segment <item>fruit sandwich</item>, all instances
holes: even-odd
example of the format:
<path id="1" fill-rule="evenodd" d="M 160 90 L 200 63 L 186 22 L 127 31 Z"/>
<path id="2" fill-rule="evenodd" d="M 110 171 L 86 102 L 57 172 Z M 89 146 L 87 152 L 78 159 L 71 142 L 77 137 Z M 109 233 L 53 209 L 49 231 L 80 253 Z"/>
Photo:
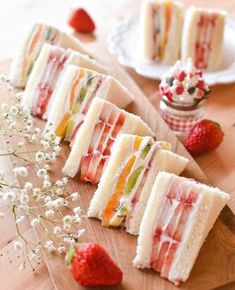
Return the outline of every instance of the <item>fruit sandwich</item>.
<path id="1" fill-rule="evenodd" d="M 155 181 L 140 227 L 140 233 L 138 239 L 136 257 L 133 262 L 136 267 L 143 268 L 152 268 L 161 274 L 160 275 L 178 285 L 180 281 L 185 281 L 187 280 L 202 245 L 220 212 L 229 199 L 229 194 L 223 192 L 218 189 L 196 182 L 196 181 L 164 172 L 160 172 Z"/>
<path id="2" fill-rule="evenodd" d="M 184 170 L 189 160 L 170 151 L 170 144 L 165 142 L 155 142 L 152 137 L 143 137 L 127 134 L 121 134 L 115 142 L 109 161 L 101 178 L 100 182 L 91 202 L 88 212 L 88 216 L 100 218 L 103 226 L 108 226 L 117 227 L 121 225 L 125 226 L 127 232 L 134 235 L 138 235 L 139 228 L 152 187 L 158 172 L 163 170 L 179 174 Z"/>
<path id="3" fill-rule="evenodd" d="M 29 76 L 31 72 L 35 62 L 40 52 L 42 47 L 45 43 L 54 44 L 62 47 L 66 49 L 70 48 L 84 54 L 89 54 L 81 42 L 77 39 L 51 26 L 41 23 L 34 23 L 30 28 L 17 51 L 15 56 L 12 62 L 10 73 L 10 79 L 12 84 L 17 87 L 21 88 L 25 87 Z"/>
<path id="4" fill-rule="evenodd" d="M 192 57 L 194 64 L 197 68 L 211 71 L 219 69 L 221 64 L 222 59 L 223 39 L 225 19 L 226 13 L 220 10 L 198 8 L 194 7 L 190 7 L 186 13 L 184 25 L 183 29 L 182 44 L 182 60 L 186 61 L 187 58 Z"/>
<path id="5" fill-rule="evenodd" d="M 154 61 L 169 65 L 174 64 L 179 58 L 180 49 L 181 41 L 181 35 L 183 20 L 183 7 L 181 3 L 169 1 L 160 0 L 158 1 L 143 1 L 141 10 L 140 25 L 140 40 L 141 50 L 143 58 L 149 61 Z"/>
<path id="6" fill-rule="evenodd" d="M 102 72 L 106 72 L 105 68 L 86 55 L 81 54 L 70 49 L 66 50 L 60 47 L 54 45 L 44 44 L 44 45 L 36 61 L 33 69 L 30 75 L 23 97 L 23 104 L 31 108 L 33 114 L 43 119 L 47 119 L 49 112 L 54 101 L 55 94 L 52 93 L 56 90 L 57 81 L 59 83 L 63 78 L 63 73 L 67 65 L 72 64 L 78 65 L 87 68 Z M 60 81 L 58 81 L 60 77 Z"/>
<path id="7" fill-rule="evenodd" d="M 46 127 L 55 132 L 57 136 L 64 137 L 68 141 L 73 142 L 77 131 L 83 122 L 91 103 L 94 98 L 98 97 L 109 100 L 111 102 L 122 108 L 126 107 L 134 98 L 123 85 L 111 76 L 104 75 L 90 70 L 73 65 L 70 65 L 65 68 L 63 78 L 56 89 L 51 110 L 50 110 Z"/>
<path id="8" fill-rule="evenodd" d="M 90 182 L 94 184 L 98 183 L 108 160 L 112 149 L 113 144 L 119 134 L 124 133 L 137 134 L 141 136 L 145 136 L 149 135 L 153 137 L 153 133 L 146 123 L 139 117 L 120 109 L 115 105 L 101 98 L 95 98 L 92 102 L 90 107 L 84 119 L 84 121 L 77 133 L 73 144 L 72 149 L 63 169 L 63 173 L 73 178 L 79 171 L 81 180 Z"/>

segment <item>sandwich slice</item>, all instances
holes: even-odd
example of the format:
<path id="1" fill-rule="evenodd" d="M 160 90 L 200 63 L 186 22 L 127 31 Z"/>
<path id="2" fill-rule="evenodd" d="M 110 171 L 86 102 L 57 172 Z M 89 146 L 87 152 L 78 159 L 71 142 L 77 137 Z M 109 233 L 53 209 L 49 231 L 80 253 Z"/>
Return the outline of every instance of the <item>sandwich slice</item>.
<path id="1" fill-rule="evenodd" d="M 23 105 L 27 106 L 32 109 L 32 113 L 40 118 L 47 119 L 55 94 L 52 94 L 56 88 L 57 83 L 60 78 L 60 82 L 63 78 L 63 73 L 67 65 L 72 64 L 78 65 L 87 68 L 95 70 L 102 72 L 106 72 L 105 68 L 86 55 L 81 54 L 70 49 L 66 50 L 60 47 L 54 45 L 44 44 L 44 45 L 35 63 L 34 67 L 30 76 L 24 93 L 23 100 Z"/>
<path id="2" fill-rule="evenodd" d="M 170 151 L 170 144 L 165 142 L 155 142 L 152 137 L 141 137 L 136 135 L 124 134 L 120 134 L 114 144 L 110 158 L 106 168 L 101 178 L 98 188 L 91 201 L 88 211 L 88 216 L 100 218 L 103 226 L 119 227 L 121 225 L 125 226 L 127 232 L 134 235 L 138 235 L 139 231 L 139 227 L 144 214 L 144 211 L 148 201 L 150 193 L 158 172 L 163 170 L 179 174 L 184 170 L 189 160 Z"/>
<path id="3" fill-rule="evenodd" d="M 183 30 L 182 39 L 182 60 L 185 61 L 190 57 L 193 59 L 196 68 L 212 71 L 218 70 L 221 66 L 223 45 L 224 32 L 225 20 L 226 13 L 224 11 L 220 10 L 202 8 L 194 7 L 190 7 L 186 13 Z"/>
<path id="4" fill-rule="evenodd" d="M 45 43 L 54 44 L 62 47 L 66 49 L 70 48 L 79 52 L 83 54 L 89 54 L 88 52 L 80 41 L 72 36 L 71 36 L 66 33 L 61 31 L 54 27 L 41 23 L 34 23 L 30 28 L 17 51 L 15 56 L 12 62 L 10 72 L 10 80 L 13 85 L 19 88 L 25 88 L 29 75 L 40 52 L 42 47 Z"/>
<path id="5" fill-rule="evenodd" d="M 148 61 L 153 61 L 165 64 L 170 65 L 174 64 L 179 58 L 181 42 L 181 36 L 183 21 L 183 7 L 181 3 L 167 0 L 143 1 L 141 10 L 140 25 L 140 41 L 141 53 L 144 59 Z"/>
<path id="6" fill-rule="evenodd" d="M 65 137 L 67 141 L 73 142 L 77 131 L 83 122 L 91 103 L 94 98 L 99 97 L 107 100 L 117 105 L 118 107 L 123 108 L 127 106 L 134 98 L 123 85 L 111 76 L 104 75 L 91 70 L 72 65 L 68 65 L 65 69 L 62 79 L 54 93 L 54 98 L 52 95 L 53 103 L 49 113 L 48 120 L 46 127 L 55 132 L 58 137 Z"/>
<path id="7" fill-rule="evenodd" d="M 156 271 L 163 277 L 178 285 L 180 281 L 186 281 L 188 278 L 202 245 L 220 212 L 229 200 L 229 194 L 215 188 L 196 182 L 196 181 L 164 172 L 160 172 L 156 179 L 141 223 L 137 246 L 137 253 L 133 262 L 136 267 L 143 268 L 152 268 Z"/>
<path id="8" fill-rule="evenodd" d="M 141 118 L 135 115 L 120 109 L 115 105 L 101 98 L 95 98 L 92 103 L 84 119 L 84 121 L 78 131 L 70 154 L 63 169 L 63 173 L 73 178 L 79 171 L 81 180 L 96 184 L 100 181 L 100 178 L 109 158 L 113 144 L 119 134 L 124 133 L 137 134 L 141 136 L 145 136 L 149 135 L 153 136 L 153 132 Z"/>

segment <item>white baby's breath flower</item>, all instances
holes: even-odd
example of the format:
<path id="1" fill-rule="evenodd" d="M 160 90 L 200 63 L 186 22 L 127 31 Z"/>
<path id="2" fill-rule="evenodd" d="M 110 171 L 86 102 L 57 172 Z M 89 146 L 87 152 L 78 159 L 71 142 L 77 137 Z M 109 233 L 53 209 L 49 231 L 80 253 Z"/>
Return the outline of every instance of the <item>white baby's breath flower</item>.
<path id="1" fill-rule="evenodd" d="M 53 232 L 55 235 L 59 235 L 61 232 L 61 228 L 59 226 L 55 226 L 57 227 L 54 227 Z"/>
<path id="2" fill-rule="evenodd" d="M 59 154 L 61 150 L 61 147 L 59 145 L 55 145 L 57 146 L 54 146 L 53 151 L 57 154 Z"/>
<path id="3" fill-rule="evenodd" d="M 40 222 L 41 221 L 37 218 L 33 218 L 35 219 L 32 219 L 31 223 L 30 223 L 32 227 L 36 227 Z"/>
<path id="4" fill-rule="evenodd" d="M 57 188 L 56 190 L 56 194 L 59 196 L 63 195 L 63 189 L 61 188 Z"/>
<path id="5" fill-rule="evenodd" d="M 41 130 L 39 128 L 35 128 L 33 132 L 35 132 L 33 133 L 37 135 L 40 134 Z"/>
<path id="6" fill-rule="evenodd" d="M 54 145 L 59 145 L 61 140 L 61 138 L 57 136 L 56 136 L 54 140 L 53 141 Z"/>
<path id="7" fill-rule="evenodd" d="M 63 206 L 64 204 L 64 199 L 62 198 L 58 198 L 55 200 L 54 201 L 55 208 L 56 206 L 58 208 Z"/>
<path id="8" fill-rule="evenodd" d="M 77 214 L 76 213 L 73 217 L 73 222 L 80 225 L 82 221 L 81 217 Z"/>
<path id="9" fill-rule="evenodd" d="M 33 184 L 30 182 L 26 182 L 24 186 L 25 189 L 29 191 L 33 188 Z"/>
<path id="10" fill-rule="evenodd" d="M 48 189 L 51 187 L 51 182 L 47 180 L 44 180 L 43 183 L 43 188 Z"/>
<path id="11" fill-rule="evenodd" d="M 15 200 L 16 196 L 17 195 L 13 192 L 6 192 L 3 197 L 4 200 L 8 202 L 13 202 Z"/>
<path id="12" fill-rule="evenodd" d="M 68 182 L 68 178 L 67 177 L 63 177 L 62 180 L 62 181 L 65 186 Z"/>
<path id="13" fill-rule="evenodd" d="M 63 217 L 63 222 L 66 223 L 71 223 L 72 221 L 72 216 L 71 215 L 67 215 Z"/>
<path id="14" fill-rule="evenodd" d="M 65 246 L 59 246 L 58 249 L 57 249 L 59 254 L 61 254 L 65 253 Z"/>
<path id="15" fill-rule="evenodd" d="M 52 210 L 47 210 L 45 213 L 46 217 L 50 217 L 54 215 L 55 212 Z"/>
<path id="16" fill-rule="evenodd" d="M 19 111 L 17 107 L 18 106 L 12 106 L 10 109 L 10 114 L 13 115 L 17 115 Z"/>
<path id="17" fill-rule="evenodd" d="M 39 178 L 43 178 L 47 173 L 47 170 L 44 168 L 42 168 L 37 171 L 37 175 Z"/>
<path id="18" fill-rule="evenodd" d="M 17 239 L 14 243 L 14 249 L 21 252 L 23 248 L 23 244 L 19 241 Z"/>
<path id="19" fill-rule="evenodd" d="M 26 177 L 28 176 L 28 172 L 27 168 L 22 166 L 23 167 L 15 167 L 13 170 L 13 172 L 16 174 L 14 175 L 18 175 L 22 177 Z"/>
<path id="20" fill-rule="evenodd" d="M 4 218 L 5 214 L 2 212 L 0 212 L 0 219 Z"/>
<path id="21" fill-rule="evenodd" d="M 48 142 L 43 140 L 42 142 L 41 140 L 41 143 L 43 147 L 44 150 L 48 150 L 50 146 Z"/>
<path id="22" fill-rule="evenodd" d="M 34 188 L 33 190 L 33 194 L 38 195 L 42 194 L 41 193 L 41 189 L 39 188 Z"/>
<path id="23" fill-rule="evenodd" d="M 45 156 L 45 155 L 42 151 L 38 151 L 35 156 L 36 163 L 37 161 L 38 163 L 44 160 Z"/>
<path id="24" fill-rule="evenodd" d="M 44 199 L 44 200 L 46 203 L 50 201 L 51 201 L 51 197 L 50 196 L 46 196 Z"/>
<path id="25" fill-rule="evenodd" d="M 63 225 L 63 229 L 66 231 L 70 231 L 71 227 L 71 225 L 66 223 Z"/>
<path id="26" fill-rule="evenodd" d="M 27 204 L 29 201 L 29 196 L 27 194 L 23 194 L 20 196 L 20 200 L 21 204 Z"/>
<path id="27" fill-rule="evenodd" d="M 77 214 L 77 215 L 81 215 L 82 214 L 82 210 L 80 206 L 76 207 L 73 209 L 73 212 Z"/>
<path id="28" fill-rule="evenodd" d="M 53 241 L 49 240 L 45 242 L 44 246 L 48 251 L 49 252 L 53 252 L 55 249 L 56 251 L 56 249 L 53 244 Z"/>
<path id="29" fill-rule="evenodd" d="M 64 185 L 63 181 L 59 180 L 56 181 L 56 186 L 61 187 L 65 186 Z"/>
<path id="30" fill-rule="evenodd" d="M 72 201 L 76 201 L 79 197 L 79 196 L 78 192 L 75 192 L 71 194 Z"/>

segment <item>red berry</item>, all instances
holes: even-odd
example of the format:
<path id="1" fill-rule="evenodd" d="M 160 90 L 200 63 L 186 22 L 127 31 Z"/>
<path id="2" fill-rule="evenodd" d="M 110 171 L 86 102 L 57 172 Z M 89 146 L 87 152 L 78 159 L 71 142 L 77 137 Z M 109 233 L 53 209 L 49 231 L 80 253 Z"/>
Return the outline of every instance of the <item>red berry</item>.
<path id="1" fill-rule="evenodd" d="M 223 140 L 223 136 L 224 136 L 223 132 L 219 124 L 210 120 L 205 119 L 196 124 L 191 130 L 185 144 L 186 149 L 193 155 L 197 155 L 205 153 L 210 151 L 213 150 L 218 147 Z"/>
<path id="2" fill-rule="evenodd" d="M 196 86 L 198 88 L 202 90 L 205 88 L 205 82 L 203 80 L 199 80 Z"/>
<path id="3" fill-rule="evenodd" d="M 186 73 L 183 71 L 181 71 L 177 73 L 176 78 L 180 81 L 184 81 L 185 77 L 186 77 Z"/>
<path id="4" fill-rule="evenodd" d="M 180 85 L 181 86 L 177 86 L 175 89 L 175 91 L 177 95 L 181 95 L 184 91 L 184 87 Z"/>
<path id="5" fill-rule="evenodd" d="M 200 98 L 204 97 L 205 94 L 203 90 L 199 89 L 196 89 L 196 94 L 198 98 Z"/>
<path id="6" fill-rule="evenodd" d="M 117 266 L 107 253 L 100 245 L 96 244 L 89 243 L 85 243 L 78 246 L 70 248 L 70 249 L 66 256 L 66 265 L 72 274 L 75 280 L 79 282 L 83 286 L 88 287 L 111 286 L 117 285 L 121 283 L 122 279 L 122 273 L 121 269 Z"/>
<path id="7" fill-rule="evenodd" d="M 73 12 L 68 21 L 68 24 L 78 32 L 89 33 L 93 32 L 95 29 L 95 25 L 92 19 L 88 13 L 82 8 L 80 8 L 74 11 Z"/>

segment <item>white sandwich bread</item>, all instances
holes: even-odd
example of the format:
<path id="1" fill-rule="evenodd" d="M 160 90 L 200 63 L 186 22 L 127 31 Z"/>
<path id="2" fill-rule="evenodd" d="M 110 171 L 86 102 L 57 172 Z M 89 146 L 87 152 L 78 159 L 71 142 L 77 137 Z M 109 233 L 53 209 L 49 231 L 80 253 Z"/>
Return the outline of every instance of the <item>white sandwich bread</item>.
<path id="1" fill-rule="evenodd" d="M 162 63 L 168 65 L 172 65 L 179 59 L 181 42 L 181 36 L 183 21 L 183 6 L 180 2 L 165 0 L 149 0 L 143 2 L 141 9 L 140 26 L 140 51 L 143 58 L 148 61 L 154 61 Z"/>
<path id="2" fill-rule="evenodd" d="M 141 268 L 152 268 L 158 272 L 162 277 L 166 278 L 177 285 L 182 281 L 186 281 L 189 276 L 202 245 L 219 214 L 229 199 L 229 194 L 215 188 L 196 182 L 196 181 L 164 172 L 160 172 L 157 177 L 153 187 L 151 193 L 140 228 L 140 232 L 137 244 L 137 253 L 133 262 L 136 267 Z"/>
<path id="3" fill-rule="evenodd" d="M 63 74 L 65 69 L 69 64 L 73 64 L 105 73 L 106 69 L 88 56 L 75 51 L 70 49 L 66 50 L 56 45 L 44 44 L 42 49 L 36 61 L 32 71 L 29 78 L 25 91 L 23 95 L 23 105 L 27 106 L 32 109 L 33 114 L 44 119 L 47 119 L 50 110 L 55 96 L 56 95 L 52 93 L 56 90 L 57 81 L 59 83 L 63 78 Z"/>
<path id="4" fill-rule="evenodd" d="M 73 142 L 78 128 L 80 127 L 83 122 L 91 103 L 94 98 L 99 97 L 109 101 L 121 108 L 125 108 L 134 98 L 123 85 L 111 76 L 104 75 L 91 70 L 72 65 L 68 65 L 65 70 L 62 78 L 53 94 L 56 96 L 52 96 L 53 102 L 51 109 L 49 113 L 48 120 L 46 127 L 56 133 L 57 136 L 61 137 L 65 137 L 66 140 Z"/>
<path id="5" fill-rule="evenodd" d="M 27 32 L 21 44 L 16 52 L 16 54 L 12 61 L 9 78 L 12 84 L 19 88 L 24 88 L 27 82 L 29 76 L 36 60 L 40 52 L 42 47 L 45 43 L 54 44 L 60 46 L 65 49 L 70 48 L 79 52 L 83 54 L 89 54 L 88 52 L 80 41 L 72 36 L 66 33 L 61 31 L 54 27 L 41 23 L 34 23 Z"/>
<path id="6" fill-rule="evenodd" d="M 113 144 L 119 134 L 124 133 L 137 134 L 141 136 L 146 136 L 148 135 L 153 136 L 153 132 L 141 118 L 135 115 L 120 109 L 115 105 L 101 98 L 94 98 L 92 103 L 84 119 L 84 121 L 77 133 L 75 139 L 72 149 L 63 169 L 63 173 L 73 178 L 80 171 L 80 180 L 90 182 L 94 184 L 98 183 L 109 158 Z"/>
<path id="7" fill-rule="evenodd" d="M 194 60 L 194 64 L 197 68 L 212 71 L 218 70 L 220 68 L 222 60 L 222 56 L 224 32 L 225 20 L 226 13 L 221 10 L 210 9 L 194 7 L 190 7 L 186 13 L 183 29 L 182 40 L 182 47 L 181 52 L 182 56 L 182 60 L 185 61 L 190 57 Z"/>
<path id="8" fill-rule="evenodd" d="M 116 227 L 122 225 L 126 227 L 126 231 L 134 235 L 138 235 L 139 231 L 139 227 L 144 214 L 144 211 L 148 201 L 150 193 L 158 172 L 163 170 L 179 174 L 184 170 L 189 160 L 170 151 L 170 144 L 165 142 L 154 142 L 153 137 L 143 137 L 127 134 L 120 134 L 114 144 L 109 161 L 104 171 L 97 189 L 91 201 L 88 211 L 88 217 L 96 217 L 102 219 L 102 225 Z"/>

